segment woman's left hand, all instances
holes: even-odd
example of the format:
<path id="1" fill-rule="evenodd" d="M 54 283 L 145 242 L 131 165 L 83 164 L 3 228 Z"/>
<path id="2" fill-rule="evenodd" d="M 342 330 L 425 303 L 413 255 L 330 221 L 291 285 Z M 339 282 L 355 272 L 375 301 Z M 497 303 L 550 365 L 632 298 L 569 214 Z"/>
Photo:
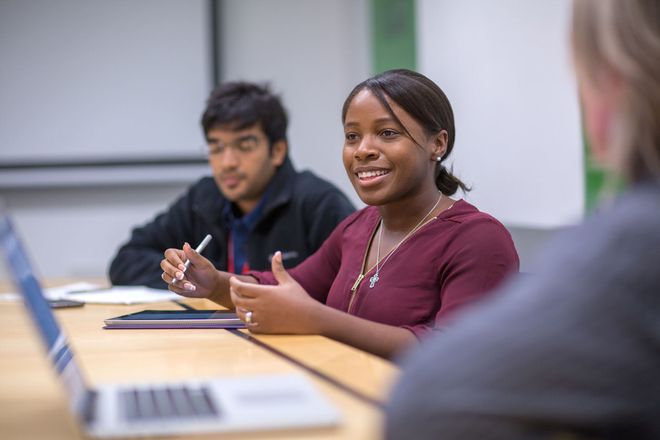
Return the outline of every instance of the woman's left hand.
<path id="1" fill-rule="evenodd" d="M 246 283 L 234 277 L 229 279 L 231 299 L 236 307 L 236 311 L 239 318 L 246 323 L 250 331 L 260 333 L 317 334 L 316 321 L 313 313 L 321 308 L 322 304 L 310 297 L 303 287 L 287 273 L 282 263 L 281 252 L 277 251 L 273 257 L 271 263 L 272 271 L 279 285 L 262 285 Z"/>

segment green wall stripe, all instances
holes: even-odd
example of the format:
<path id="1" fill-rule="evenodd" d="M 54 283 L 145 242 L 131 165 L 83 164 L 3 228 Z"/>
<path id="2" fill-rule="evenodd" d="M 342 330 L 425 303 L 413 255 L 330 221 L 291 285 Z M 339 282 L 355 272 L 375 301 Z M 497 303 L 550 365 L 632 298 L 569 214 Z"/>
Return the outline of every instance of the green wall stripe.
<path id="1" fill-rule="evenodd" d="M 584 137 L 584 165 L 585 187 L 585 209 L 587 213 L 591 212 L 597 205 L 600 199 L 601 193 L 606 185 L 608 176 L 606 175 L 605 171 L 598 167 L 593 160 L 586 137 Z"/>
<path id="2" fill-rule="evenodd" d="M 398 68 L 416 69 L 416 19 L 415 15 L 416 5 L 415 0 L 371 0 L 372 67 L 373 73 L 379 73 L 389 69 Z"/>

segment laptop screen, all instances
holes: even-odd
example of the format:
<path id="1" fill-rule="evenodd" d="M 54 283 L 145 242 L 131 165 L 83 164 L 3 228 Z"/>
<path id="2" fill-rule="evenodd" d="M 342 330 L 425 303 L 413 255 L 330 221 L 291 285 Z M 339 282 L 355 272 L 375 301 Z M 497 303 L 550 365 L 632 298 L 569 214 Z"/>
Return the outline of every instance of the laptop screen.
<path id="1" fill-rule="evenodd" d="M 29 311 L 29 315 L 37 329 L 48 352 L 48 356 L 58 374 L 63 380 L 69 394 L 70 404 L 78 415 L 82 410 L 87 392 L 84 380 L 76 363 L 65 337 L 54 316 L 30 265 L 27 255 L 23 248 L 7 214 L 0 207 L 0 250 L 4 255 L 9 271 L 21 293 L 24 303 Z"/>

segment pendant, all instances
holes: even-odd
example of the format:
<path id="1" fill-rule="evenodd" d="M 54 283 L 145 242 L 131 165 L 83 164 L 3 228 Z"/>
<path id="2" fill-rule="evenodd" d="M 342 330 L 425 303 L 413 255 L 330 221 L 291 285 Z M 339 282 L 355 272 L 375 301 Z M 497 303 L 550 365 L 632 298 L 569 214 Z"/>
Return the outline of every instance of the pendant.
<path id="1" fill-rule="evenodd" d="M 375 284 L 379 281 L 379 275 L 377 271 L 369 280 L 370 282 L 369 288 L 374 288 Z"/>

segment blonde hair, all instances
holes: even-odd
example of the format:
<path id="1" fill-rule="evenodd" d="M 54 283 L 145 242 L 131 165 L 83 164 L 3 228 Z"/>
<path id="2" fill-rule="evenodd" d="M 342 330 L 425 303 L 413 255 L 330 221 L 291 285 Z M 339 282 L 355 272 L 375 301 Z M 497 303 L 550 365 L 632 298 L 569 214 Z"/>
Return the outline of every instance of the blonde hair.
<path id="1" fill-rule="evenodd" d="M 626 177 L 634 182 L 649 178 L 660 178 L 660 0 L 575 0 L 573 10 L 573 48 L 576 62 L 592 80 L 602 71 L 614 71 L 621 77 L 624 84 L 624 101 L 616 116 L 613 137 L 610 147 L 613 153 L 615 164 Z"/>

